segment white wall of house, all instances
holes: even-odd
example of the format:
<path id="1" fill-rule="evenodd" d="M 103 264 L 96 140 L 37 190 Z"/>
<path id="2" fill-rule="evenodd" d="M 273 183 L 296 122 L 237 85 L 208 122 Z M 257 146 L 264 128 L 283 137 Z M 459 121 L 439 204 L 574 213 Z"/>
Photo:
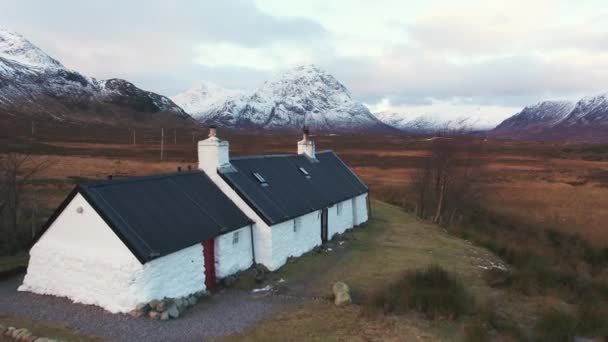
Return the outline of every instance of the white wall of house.
<path id="1" fill-rule="evenodd" d="M 353 220 L 355 226 L 359 225 L 365 222 L 367 222 L 368 218 L 368 208 L 367 204 L 368 198 L 368 193 L 365 193 L 358 196 L 353 199 L 353 214 L 354 218 Z"/>
<path id="2" fill-rule="evenodd" d="M 181 250 L 151 261 L 144 264 L 142 268 L 135 273 L 133 277 L 133 282 L 130 287 L 132 296 L 131 309 L 138 303 L 145 303 L 154 299 L 171 298 L 177 298 L 187 296 L 197 292 L 206 290 L 205 281 L 203 251 L 203 247 L 201 242 Z"/>
<path id="3" fill-rule="evenodd" d="M 82 196 L 78 193 L 30 251 L 30 258 L 27 273 L 18 291 L 26 291 L 42 294 L 66 297 L 78 303 L 97 305 L 113 313 L 130 311 L 140 302 L 163 297 L 177 297 L 186 295 L 205 289 L 204 280 L 204 269 L 202 244 L 196 245 L 142 265 Z"/>
<path id="4" fill-rule="evenodd" d="M 316 211 L 299 217 L 293 220 L 289 220 L 278 224 L 271 227 L 272 233 L 272 263 L 268 268 L 273 270 L 277 269 L 286 263 L 288 257 L 297 257 L 311 250 L 316 246 L 321 245 L 320 212 Z M 297 222 L 295 230 L 294 228 L 294 222 Z"/>
<path id="5" fill-rule="evenodd" d="M 338 203 L 328 209 L 328 236 L 331 240 L 335 234 L 340 234 L 353 227 L 353 210 L 352 206 L 353 202 L 352 199 L 349 199 Z"/>
<path id="6" fill-rule="evenodd" d="M 243 270 L 247 269 L 253 265 L 253 257 L 251 231 L 250 225 L 245 227 L 219 236 L 215 240 L 215 250 L 216 276 L 220 279 Z"/>

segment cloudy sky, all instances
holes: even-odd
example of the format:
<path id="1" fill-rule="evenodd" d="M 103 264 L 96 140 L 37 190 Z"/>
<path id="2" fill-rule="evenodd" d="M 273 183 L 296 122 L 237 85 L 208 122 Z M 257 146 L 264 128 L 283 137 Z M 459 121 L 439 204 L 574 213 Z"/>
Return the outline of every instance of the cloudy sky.
<path id="1" fill-rule="evenodd" d="M 351 90 L 354 97 L 376 110 L 461 114 L 473 111 L 489 116 L 504 117 L 526 105 L 545 99 L 570 99 L 608 91 L 608 7 L 604 0 L 481 0 L 477 1 L 435 0 L 420 1 L 388 0 L 312 0 L 290 1 L 280 0 L 116 1 L 38 0 L 0 0 L 0 25 L 21 33 L 67 66 L 99 78 L 122 77 L 141 87 L 171 96 L 186 90 L 199 81 L 208 80 L 229 88 L 249 89 L 287 68 L 304 63 L 313 63 L 333 74 Z"/>

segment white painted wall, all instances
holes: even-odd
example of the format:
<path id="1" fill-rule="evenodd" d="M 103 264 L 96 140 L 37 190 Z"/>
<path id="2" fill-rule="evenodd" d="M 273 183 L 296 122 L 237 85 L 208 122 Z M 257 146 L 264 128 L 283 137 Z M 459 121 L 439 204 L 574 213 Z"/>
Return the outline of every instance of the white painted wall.
<path id="1" fill-rule="evenodd" d="M 319 210 L 299 217 L 300 223 L 298 228 L 294 233 L 294 220 L 285 221 L 271 227 L 272 233 L 272 262 L 270 266 L 266 265 L 269 269 L 273 270 L 277 269 L 286 263 L 288 257 L 292 256 L 297 257 L 311 250 L 316 246 L 321 245 L 320 214 Z"/>
<path id="2" fill-rule="evenodd" d="M 354 208 L 354 225 L 356 226 L 368 221 L 368 208 L 367 203 L 368 197 L 368 193 L 364 193 L 354 198 L 354 204 L 353 202 Z"/>
<path id="3" fill-rule="evenodd" d="M 97 305 L 113 313 L 130 311 L 140 302 L 148 301 L 155 298 L 184 296 L 205 289 L 204 280 L 204 269 L 202 245 L 198 244 L 142 265 L 82 196 L 78 193 L 30 251 L 30 260 L 27 273 L 18 291 L 26 291 L 42 294 L 66 297 L 78 303 Z M 77 212 L 78 207 L 82 208 L 82 213 Z"/>
<path id="4" fill-rule="evenodd" d="M 220 279 L 243 270 L 247 269 L 253 265 L 253 256 L 251 234 L 251 229 L 249 225 L 245 227 L 229 233 L 218 236 L 215 240 L 215 250 L 216 276 Z M 234 234 L 238 234 L 238 243 L 233 243 Z"/>
<path id="5" fill-rule="evenodd" d="M 187 296 L 197 292 L 206 290 L 205 282 L 203 248 L 201 242 L 194 245 L 146 263 L 143 267 L 134 274 L 133 281 L 130 285 L 130 291 L 132 295 L 132 302 L 131 310 L 137 303 L 148 302 L 154 299 L 171 298 L 177 298 Z"/>
<path id="6" fill-rule="evenodd" d="M 331 239 L 333 238 L 335 234 L 339 234 L 343 233 L 354 226 L 353 221 L 353 206 L 352 208 L 353 201 L 351 198 L 333 206 L 328 209 L 328 238 Z M 342 206 L 339 214 L 337 209 L 340 204 Z"/>

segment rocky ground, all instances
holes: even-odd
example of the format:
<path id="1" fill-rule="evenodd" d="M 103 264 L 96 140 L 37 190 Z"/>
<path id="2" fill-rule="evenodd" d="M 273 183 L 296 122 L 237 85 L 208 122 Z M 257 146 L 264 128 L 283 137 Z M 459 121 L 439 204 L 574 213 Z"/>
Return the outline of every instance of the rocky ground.
<path id="1" fill-rule="evenodd" d="M 20 276 L 0 281 L 0 314 L 65 325 L 79 334 L 97 336 L 105 340 L 122 341 L 144 340 L 149 341 L 197 341 L 239 333 L 289 303 L 292 299 L 273 296 L 268 292 L 262 291 L 253 292 L 241 290 L 223 290 L 210 297 L 203 299 L 200 303 L 186 311 L 180 319 L 165 321 L 156 321 L 144 318 L 135 318 L 128 315 L 115 315 L 93 306 L 75 304 L 66 299 L 19 292 L 15 291 L 22 280 Z"/>

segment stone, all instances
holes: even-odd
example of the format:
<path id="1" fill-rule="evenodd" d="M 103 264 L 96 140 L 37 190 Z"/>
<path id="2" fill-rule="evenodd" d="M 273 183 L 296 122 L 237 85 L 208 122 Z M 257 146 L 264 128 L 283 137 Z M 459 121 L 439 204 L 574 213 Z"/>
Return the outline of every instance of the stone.
<path id="1" fill-rule="evenodd" d="M 198 299 L 199 297 L 199 299 L 204 297 L 207 296 L 208 293 L 206 291 L 202 290 L 203 291 L 199 291 L 194 294 Z M 236 277 L 235 278 L 236 280 Z"/>
<path id="2" fill-rule="evenodd" d="M 337 282 L 333 284 L 332 288 L 334 295 L 334 301 L 335 305 L 340 306 L 347 305 L 353 302 L 352 301 L 350 294 L 350 290 L 348 286 L 343 282 Z"/>
<path id="3" fill-rule="evenodd" d="M 174 305 L 179 309 L 184 308 L 182 307 L 186 306 L 183 298 L 178 298 L 174 300 Z"/>
<path id="4" fill-rule="evenodd" d="M 0 325 L 0 335 L 3 335 L 8 329 L 8 328 L 1 324 Z"/>
<path id="5" fill-rule="evenodd" d="M 149 307 L 150 305 L 151 310 L 155 310 L 157 309 L 157 305 L 161 302 L 160 301 L 155 299 L 156 300 L 153 300 L 149 302 Z"/>
<path id="6" fill-rule="evenodd" d="M 170 316 L 168 311 L 165 311 L 161 313 L 160 319 L 161 321 L 165 321 L 169 320 Z"/>
<path id="7" fill-rule="evenodd" d="M 11 326 L 7 328 L 4 334 L 7 336 L 12 336 L 12 332 L 17 329 L 16 328 Z"/>
<path id="8" fill-rule="evenodd" d="M 175 304 L 170 307 L 169 307 L 167 311 L 166 311 L 171 318 L 178 318 L 180 315 L 180 311 L 177 306 Z"/>
<path id="9" fill-rule="evenodd" d="M 31 336 L 31 332 L 29 332 L 29 330 L 25 328 L 21 328 L 13 331 L 12 336 L 13 338 L 17 340 L 21 340 Z"/>
<path id="10" fill-rule="evenodd" d="M 140 303 L 136 305 L 135 310 L 145 312 L 147 313 L 150 309 L 150 305 L 147 303 Z"/>
<path id="11" fill-rule="evenodd" d="M 156 311 L 161 312 L 163 312 L 167 310 L 171 303 L 169 300 L 165 299 L 164 299 L 160 301 L 159 302 L 156 307 Z"/>
<path id="12" fill-rule="evenodd" d="M 148 314 L 149 318 L 155 320 L 161 319 L 160 318 L 161 314 L 159 312 L 155 311 L 150 311 Z"/>
<path id="13" fill-rule="evenodd" d="M 194 306 L 198 301 L 196 297 L 195 296 L 192 296 L 188 297 L 188 305 L 190 306 Z"/>

